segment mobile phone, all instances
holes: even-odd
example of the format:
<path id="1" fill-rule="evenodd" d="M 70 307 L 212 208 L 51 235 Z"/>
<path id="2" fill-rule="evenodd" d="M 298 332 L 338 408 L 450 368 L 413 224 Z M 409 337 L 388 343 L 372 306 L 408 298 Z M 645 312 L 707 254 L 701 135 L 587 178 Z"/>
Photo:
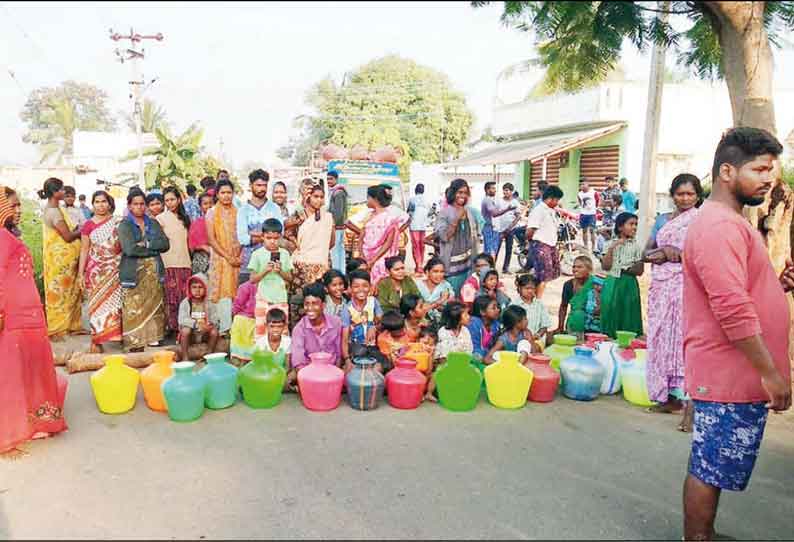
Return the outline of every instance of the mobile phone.
<path id="1" fill-rule="evenodd" d="M 273 262 L 280 262 L 280 251 L 275 251 L 270 253 L 270 261 Z"/>

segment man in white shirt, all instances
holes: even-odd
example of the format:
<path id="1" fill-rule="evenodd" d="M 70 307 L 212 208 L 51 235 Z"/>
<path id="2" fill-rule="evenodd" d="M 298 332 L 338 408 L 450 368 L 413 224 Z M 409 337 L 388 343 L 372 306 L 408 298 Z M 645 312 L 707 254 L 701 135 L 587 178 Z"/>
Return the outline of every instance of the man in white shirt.
<path id="1" fill-rule="evenodd" d="M 596 192 L 590 188 L 587 181 L 582 180 L 580 184 L 580 190 L 578 193 L 578 200 L 580 208 L 579 224 L 582 230 L 583 241 L 585 248 L 588 246 L 588 238 L 590 242 L 591 252 L 595 250 L 596 209 Z"/>
<path id="2" fill-rule="evenodd" d="M 560 259 L 557 247 L 559 220 L 556 209 L 564 195 L 563 191 L 556 185 L 550 185 L 544 190 L 542 202 L 535 206 L 529 215 L 527 229 L 527 237 L 530 241 L 530 251 L 536 279 L 540 282 L 537 288 L 537 297 L 541 298 L 546 282 L 556 279 L 560 276 Z"/>
<path id="3" fill-rule="evenodd" d="M 503 242 L 506 250 L 503 262 L 502 273 L 505 274 L 509 273 L 510 262 L 512 254 L 513 240 L 516 236 L 516 227 L 520 218 L 519 202 L 514 197 L 514 186 L 510 183 L 503 184 L 503 196 L 501 205 L 508 210 L 501 216 L 498 219 L 494 226 L 496 230 L 500 233 L 500 244 L 497 250 L 497 258 Z"/>

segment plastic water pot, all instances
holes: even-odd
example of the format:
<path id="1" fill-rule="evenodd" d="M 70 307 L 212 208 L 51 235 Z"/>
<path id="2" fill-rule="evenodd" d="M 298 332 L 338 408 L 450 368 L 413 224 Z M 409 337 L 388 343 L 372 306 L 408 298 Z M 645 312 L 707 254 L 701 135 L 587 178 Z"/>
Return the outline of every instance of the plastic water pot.
<path id="1" fill-rule="evenodd" d="M 167 412 L 167 407 L 161 390 L 162 382 L 173 375 L 173 370 L 171 366 L 175 357 L 175 353 L 171 351 L 159 351 L 153 354 L 154 362 L 148 367 L 141 371 L 141 383 L 144 394 L 144 398 L 148 407 L 152 410 L 163 412 Z"/>
<path id="2" fill-rule="evenodd" d="M 335 409 L 340 404 L 342 387 L 344 382 L 344 372 L 333 364 L 334 359 L 331 354 L 319 352 L 309 355 L 310 363 L 299 371 L 297 377 L 302 402 L 307 409 L 315 411 L 326 411 Z"/>
<path id="3" fill-rule="evenodd" d="M 551 358 L 544 354 L 529 354 L 529 368 L 533 373 L 533 377 L 528 396 L 529 400 L 535 402 L 550 402 L 554 399 L 560 380 L 560 374 L 550 367 Z"/>
<path id="4" fill-rule="evenodd" d="M 205 396 L 205 407 L 212 409 L 223 409 L 232 406 L 237 401 L 238 382 L 238 369 L 226 361 L 227 354 L 223 353 L 212 353 L 204 356 L 207 365 L 197 373 L 204 379 L 206 387 Z"/>
<path id="5" fill-rule="evenodd" d="M 516 352 L 501 351 L 493 354 L 497 361 L 484 369 L 487 395 L 490 403 L 498 408 L 509 409 L 515 409 L 523 407 L 526 403 L 533 377 L 532 371 L 519 363 L 520 354 Z"/>
<path id="6" fill-rule="evenodd" d="M 283 366 L 283 355 L 280 351 L 276 356 L 270 352 L 266 352 L 260 349 L 255 349 L 252 355 L 252 360 L 240 369 L 238 378 L 244 402 L 252 408 L 272 408 L 281 402 L 283 388 L 286 378 L 286 371 Z"/>
<path id="7" fill-rule="evenodd" d="M 633 340 L 637 337 L 636 333 L 629 331 L 625 331 L 617 330 L 616 334 L 618 345 L 622 348 L 628 348 Z"/>
<path id="8" fill-rule="evenodd" d="M 621 364 L 621 369 L 623 392 L 623 397 L 632 404 L 644 407 L 652 406 L 654 403 L 650 400 L 647 388 L 646 373 L 646 364 L 644 359 L 644 351 L 637 351 L 637 353 L 642 352 L 643 356 L 629 361 L 623 361 Z"/>
<path id="9" fill-rule="evenodd" d="M 105 366 L 93 374 L 90 378 L 91 387 L 98 407 L 101 412 L 108 414 L 120 414 L 132 410 L 135 406 L 138 384 L 141 375 L 134 369 L 124 365 L 124 355 L 111 355 L 103 358 Z"/>
<path id="10" fill-rule="evenodd" d="M 614 394 L 620 391 L 621 387 L 621 374 L 620 370 L 622 360 L 620 350 L 616 343 L 607 341 L 598 343 L 595 349 L 594 357 L 605 370 L 604 377 L 601 385 L 600 394 Z"/>
<path id="11" fill-rule="evenodd" d="M 575 347 L 574 354 L 561 362 L 562 384 L 562 391 L 565 396 L 574 400 L 589 401 L 598 397 L 605 372 L 603 368 L 594 358 L 592 349 L 585 347 Z"/>
<path id="12" fill-rule="evenodd" d="M 426 390 L 427 379 L 416 367 L 416 361 L 406 358 L 400 358 L 395 363 L 396 367 L 386 374 L 385 380 L 388 402 L 392 406 L 399 409 L 415 409 L 420 405 Z"/>
<path id="13" fill-rule="evenodd" d="M 471 355 L 467 353 L 451 352 L 448 356 L 446 362 L 435 371 L 435 378 L 440 404 L 446 409 L 454 411 L 466 411 L 474 409 L 478 402 L 483 378 L 479 370 L 470 363 Z"/>
<path id="14" fill-rule="evenodd" d="M 346 375 L 345 382 L 346 382 L 347 398 L 351 407 L 358 410 L 372 410 L 376 408 L 383 396 L 384 386 L 384 377 L 373 368 L 377 362 L 374 358 L 365 356 L 363 357 L 357 357 L 353 359 L 354 368 Z"/>
<path id="15" fill-rule="evenodd" d="M 162 387 L 163 395 L 165 399 L 170 419 L 177 422 L 188 422 L 196 420 L 202 416 L 205 406 L 205 391 L 206 387 L 205 380 L 193 371 L 196 363 L 188 361 L 172 363 L 174 374 L 163 382 Z"/>

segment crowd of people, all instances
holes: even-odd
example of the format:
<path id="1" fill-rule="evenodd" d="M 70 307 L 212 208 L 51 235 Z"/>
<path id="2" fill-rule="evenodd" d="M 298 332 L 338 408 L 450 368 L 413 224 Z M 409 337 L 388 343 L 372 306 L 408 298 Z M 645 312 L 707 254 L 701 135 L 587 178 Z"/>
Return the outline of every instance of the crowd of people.
<path id="1" fill-rule="evenodd" d="M 771 185 L 772 167 L 782 148 L 773 135 L 746 127 L 726 132 L 715 153 L 711 197 L 704 202 L 704 191 L 696 175 L 678 174 L 669 188 L 675 211 L 659 216 L 644 247 L 636 240 L 638 216 L 624 207 L 629 197 L 613 194 L 610 238 L 600 254 L 600 273 L 595 273 L 595 255 L 576 257 L 572 278 L 565 282 L 555 324 L 540 299 L 547 283 L 561 276 L 557 245 L 562 189 L 549 184 L 531 204 L 524 226 L 512 186 L 504 185 L 503 202 L 495 203 L 495 184 L 487 183 L 480 213 L 470 205 L 471 188 L 463 178 L 450 182 L 431 234 L 427 236 L 429 209 L 419 184 L 406 212 L 393 204 L 389 185 L 370 186 L 367 191 L 368 215 L 359 227 L 347 219 L 347 194 L 332 170 L 323 184 L 307 178 L 301 184 L 297 209 L 287 209 L 285 184 L 275 183 L 269 195 L 269 173 L 258 168 L 249 174 L 251 200 L 240 202 L 228 177 L 202 180 L 202 193 L 188 185 L 186 197 L 173 185 L 147 194 L 136 188 L 129 191 L 123 216 L 107 191 L 94 192 L 90 205 L 74 206 L 75 191 L 56 178 L 47 179 L 38 195 L 43 199 L 45 316 L 35 287 L 30 253 L 19 238 L 20 202 L 14 191 L 0 186 L 0 349 L 4 378 L 0 380 L 4 425 L 0 440 L 0 450 L 65 429 L 62 394 L 53 370 L 50 341 L 84 330 L 84 311 L 90 327 L 92 351 L 101 352 L 108 342 L 121 341 L 126 352 L 139 352 L 172 336 L 186 359 L 192 342 L 205 342 L 215 352 L 221 338 L 229 337 L 232 360 L 247 363 L 256 348 L 284 355 L 288 389 L 296 390 L 297 375 L 315 352 L 331 353 L 347 372 L 357 357 L 375 358 L 377 370 L 385 373 L 407 352 L 423 352 L 429 357 L 427 399 L 435 402 L 433 373 L 451 352 L 466 352 L 480 369 L 494 362 L 496 351 L 517 351 L 525 363 L 556 333 L 602 332 L 614 338 L 619 329 L 647 337 L 647 381 L 654 412 L 686 411 L 681 430 L 695 429 L 685 494 L 686 537 L 711 536 L 720 490 L 746 488 L 762 437 L 768 409 L 786 410 L 791 404 L 788 305 L 784 293 L 794 289 L 794 265 L 790 264 L 776 277 L 760 237 L 740 215 L 744 205 L 759 205 Z M 510 260 L 498 272 L 495 258 L 503 241 L 509 258 L 511 237 L 529 245 L 531 272 L 516 274 L 513 298 L 503 284 Z M 584 182 L 579 193 L 581 227 L 593 236 L 595 197 Z M 410 227 L 416 271 L 410 275 L 398 244 L 402 232 Z M 652 275 L 644 326 L 639 283 L 647 263 Z M 346 259 L 345 230 L 355 233 L 354 257 Z M 436 248 L 426 260 L 426 244 Z"/>

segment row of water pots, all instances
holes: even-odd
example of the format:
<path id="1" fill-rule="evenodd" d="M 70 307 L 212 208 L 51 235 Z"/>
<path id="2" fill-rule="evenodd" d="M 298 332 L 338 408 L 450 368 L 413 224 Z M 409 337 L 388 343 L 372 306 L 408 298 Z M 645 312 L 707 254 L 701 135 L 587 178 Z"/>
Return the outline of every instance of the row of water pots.
<path id="1" fill-rule="evenodd" d="M 154 363 L 140 372 L 125 365 L 123 355 L 112 355 L 104 358 L 105 366 L 90 377 L 91 386 L 99 411 L 109 414 L 119 414 L 132 410 L 136 402 L 138 383 L 142 386 L 147 407 L 156 411 L 167 412 L 173 421 L 191 421 L 200 418 L 205 408 L 222 409 L 230 407 L 236 403 L 239 389 L 244 402 L 253 408 L 271 408 L 280 403 L 286 378 L 283 355 L 279 356 L 268 352 L 256 351 L 251 362 L 239 369 L 226 362 L 226 353 L 205 355 L 207 366 L 194 373 L 195 362 L 173 362 L 174 352 L 163 351 L 154 354 Z M 369 410 L 376 407 L 383 397 L 384 387 L 388 387 L 389 403 L 398 408 L 416 408 L 421 402 L 426 386 L 426 378 L 415 368 L 416 362 L 408 359 L 399 360 L 385 378 L 374 369 L 375 360 L 371 358 L 358 358 L 354 360 L 354 369 L 347 374 L 333 364 L 333 356 L 325 353 L 310 354 L 311 363 L 298 373 L 298 385 L 302 402 L 307 409 L 318 411 L 333 410 L 339 405 L 343 386 L 347 388 L 347 397 L 351 407 L 360 410 Z"/>
<path id="2" fill-rule="evenodd" d="M 570 335 L 556 335 L 552 344 L 543 352 L 551 358 L 551 366 L 561 374 L 561 387 L 563 395 L 574 400 L 593 400 L 600 394 L 616 394 L 622 390 L 624 399 L 633 404 L 640 406 L 649 406 L 653 404 L 649 399 L 646 380 L 645 348 L 642 342 L 634 340 L 634 334 L 627 332 L 618 332 L 619 342 L 612 342 L 608 336 L 594 333 L 587 334 L 585 344 L 577 346 L 577 337 Z"/>

